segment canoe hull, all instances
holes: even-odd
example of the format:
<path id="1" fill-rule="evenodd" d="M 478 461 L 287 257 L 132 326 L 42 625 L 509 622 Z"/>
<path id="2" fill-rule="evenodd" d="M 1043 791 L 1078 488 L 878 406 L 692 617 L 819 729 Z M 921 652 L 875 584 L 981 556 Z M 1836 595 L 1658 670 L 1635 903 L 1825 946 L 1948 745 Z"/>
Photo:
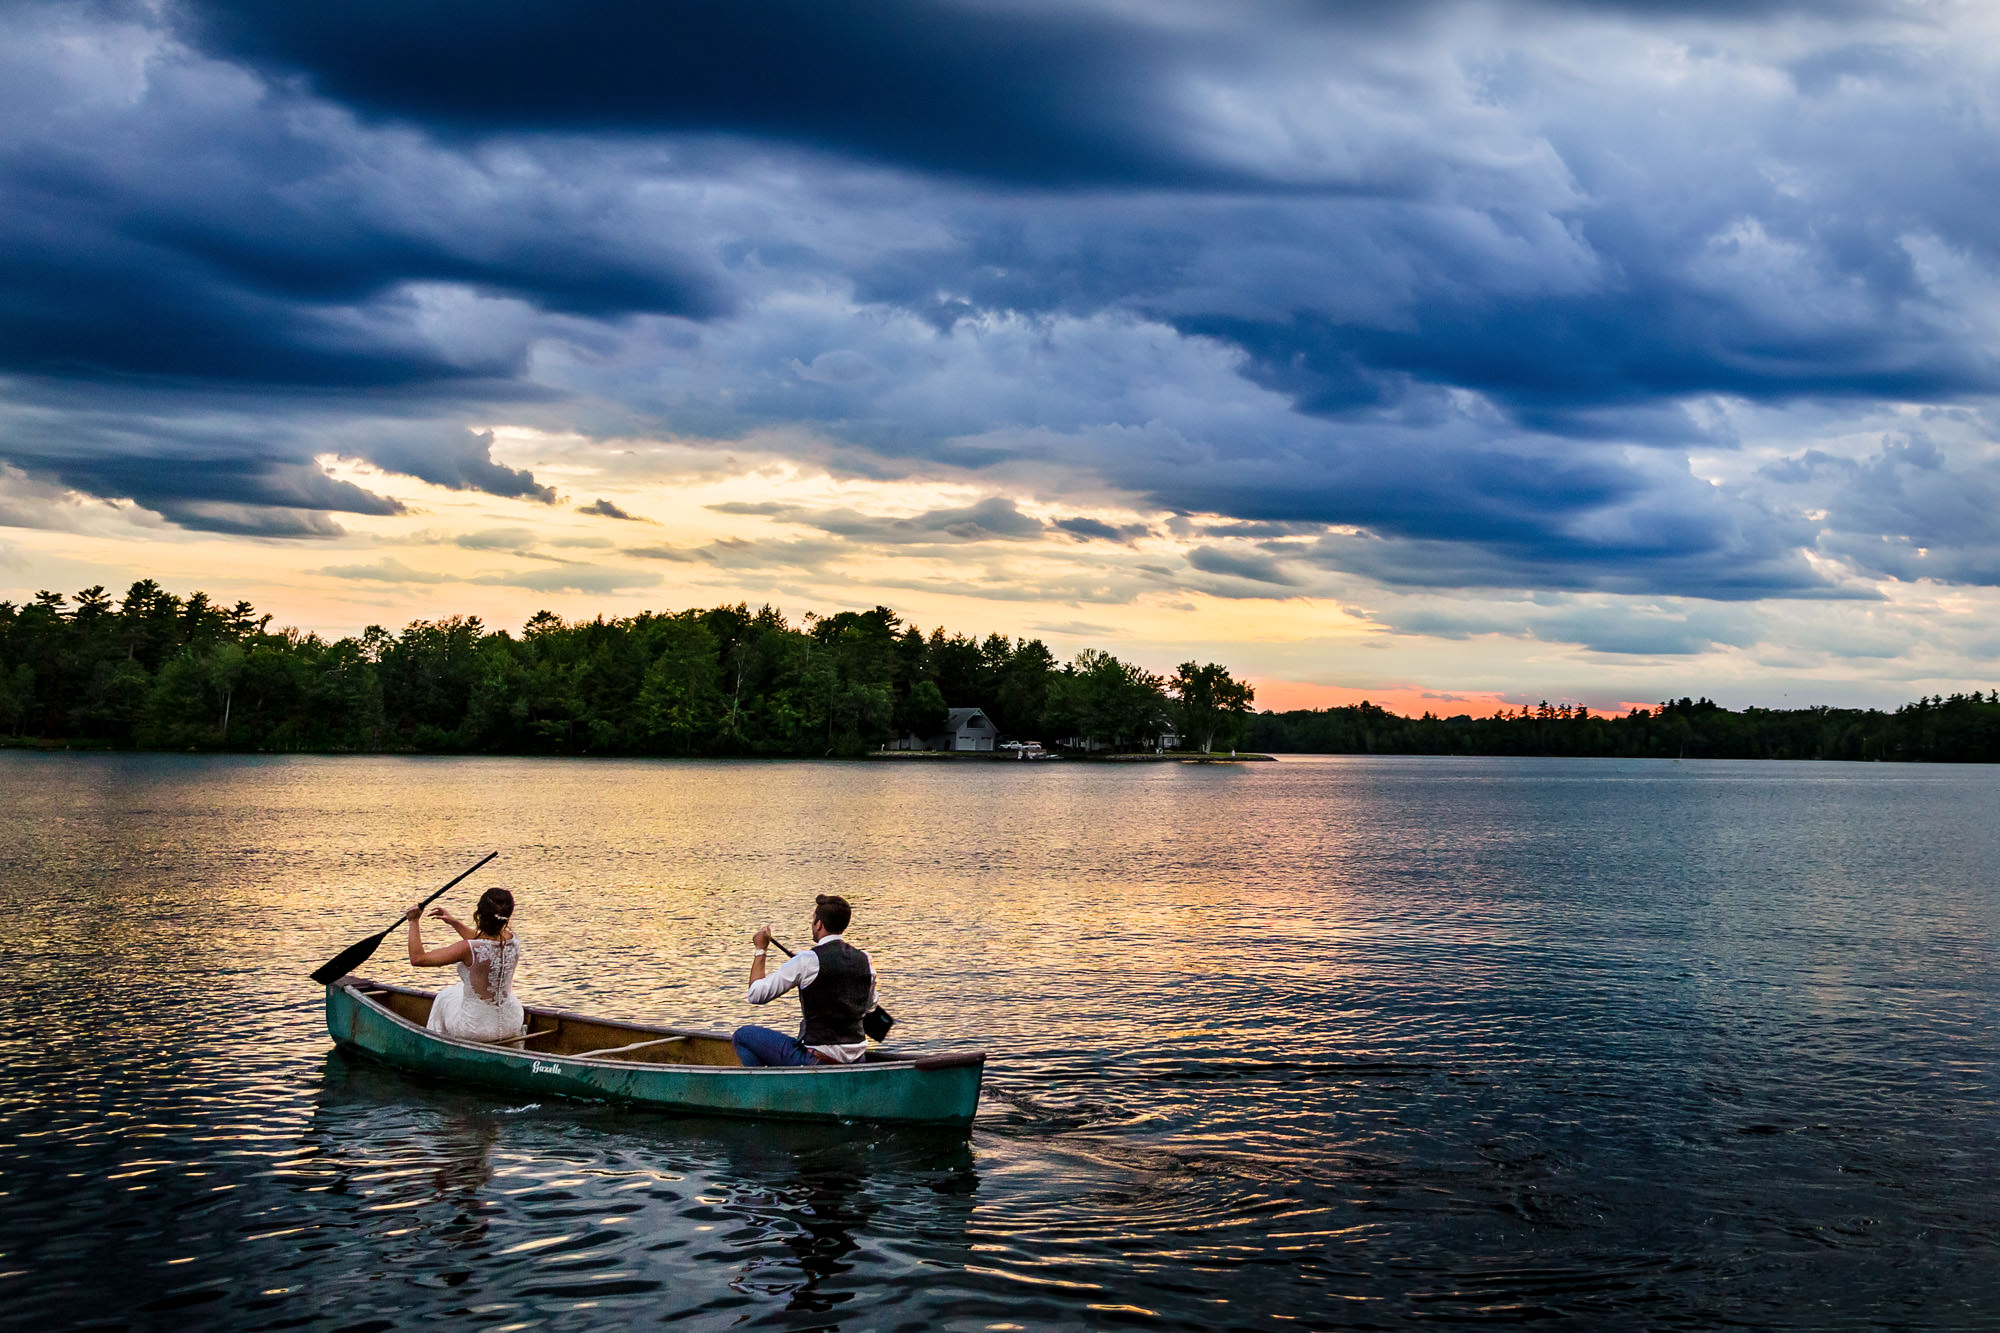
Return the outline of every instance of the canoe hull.
<path id="1" fill-rule="evenodd" d="M 969 1125 L 977 1108 L 984 1054 L 917 1059 L 874 1059 L 860 1064 L 799 1069 L 751 1069 L 713 1064 L 640 1063 L 630 1059 L 584 1058 L 458 1040 L 434 1034 L 369 995 L 418 994 L 349 977 L 326 987 L 327 1031 L 337 1044 L 415 1073 L 519 1094 L 622 1103 L 680 1113 L 800 1121 Z M 648 1033 L 675 1033 L 677 1029 L 629 1027 L 636 1040 Z M 545 1018 L 565 1017 L 546 1010 L 530 1010 L 530 1027 Z M 690 1035 L 707 1044 L 727 1038 L 707 1033 Z"/>

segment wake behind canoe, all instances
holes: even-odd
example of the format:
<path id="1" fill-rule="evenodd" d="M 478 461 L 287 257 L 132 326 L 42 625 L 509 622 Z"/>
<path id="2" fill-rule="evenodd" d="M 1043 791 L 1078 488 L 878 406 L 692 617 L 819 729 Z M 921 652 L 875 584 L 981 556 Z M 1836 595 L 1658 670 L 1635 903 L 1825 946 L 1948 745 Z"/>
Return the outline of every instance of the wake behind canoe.
<path id="1" fill-rule="evenodd" d="M 857 1064 L 808 1068 L 742 1068 L 726 1034 L 631 1023 L 536 1007 L 526 1008 L 528 1037 L 490 1044 L 446 1037 L 425 1029 L 433 996 L 425 992 L 348 975 L 326 987 L 326 1017 L 329 1034 L 339 1045 L 418 1073 L 515 1092 L 625 1103 L 684 1113 L 793 1120 L 969 1125 L 976 1109 L 986 1055 L 977 1051 L 908 1059 L 875 1049 Z"/>

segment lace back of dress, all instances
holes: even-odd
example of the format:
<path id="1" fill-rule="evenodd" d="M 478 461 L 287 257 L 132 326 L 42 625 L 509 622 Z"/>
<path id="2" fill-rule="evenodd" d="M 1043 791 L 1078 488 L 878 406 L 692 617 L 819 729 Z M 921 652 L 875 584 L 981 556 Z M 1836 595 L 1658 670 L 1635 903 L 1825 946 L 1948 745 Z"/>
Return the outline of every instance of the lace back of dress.
<path id="1" fill-rule="evenodd" d="M 467 978 L 474 994 L 488 1004 L 499 1003 L 511 997 L 511 983 L 520 953 L 519 938 L 511 938 L 505 942 L 477 939 L 470 941 L 470 961 Z"/>

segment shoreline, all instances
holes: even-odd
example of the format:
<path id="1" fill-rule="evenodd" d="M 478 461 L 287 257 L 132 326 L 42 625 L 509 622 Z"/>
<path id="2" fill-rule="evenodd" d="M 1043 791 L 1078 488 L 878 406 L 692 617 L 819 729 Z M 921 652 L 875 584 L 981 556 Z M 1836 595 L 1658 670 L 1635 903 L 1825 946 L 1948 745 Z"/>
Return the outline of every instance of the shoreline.
<path id="1" fill-rule="evenodd" d="M 997 752 L 909 751 L 872 751 L 854 758 L 895 761 L 988 762 L 1035 764 L 1050 762 L 1081 763 L 1156 763 L 1173 762 L 1193 764 L 1253 762 L 1276 762 L 1276 755 L 1245 752 L 1235 754 L 1180 752 L 1147 752 L 1108 754 L 1046 754 L 1034 759 L 1022 759 L 1016 755 Z"/>
<path id="2" fill-rule="evenodd" d="M 1997 761 L 1980 759 L 1868 758 L 1809 755 L 1755 756 L 1727 755 L 1644 755 L 1441 751 L 1290 751 L 1200 755 L 1191 752 L 1049 755 L 1031 761 L 993 752 L 873 751 L 847 755 L 777 754 L 708 755 L 573 753 L 493 750 L 343 749 L 157 748 L 122 746 L 84 741 L 0 738 L 0 754 L 12 752 L 43 754 L 103 754 L 274 757 L 515 758 L 581 761 L 612 760 L 653 760 L 683 762 L 893 762 L 1042 764 L 1121 764 L 1174 763 L 1194 765 L 1272 762 L 1303 758 L 1442 759 L 1542 759 L 1669 762 L 1814 763 L 1853 765 L 1900 765 L 1947 768 L 1993 766 Z"/>
<path id="3" fill-rule="evenodd" d="M 1047 754 L 1034 760 L 1022 760 L 1012 753 L 931 751 L 869 751 L 857 754 L 764 754 L 708 755 L 573 753 L 498 751 L 395 749 L 255 748 L 172 748 L 121 746 L 105 743 L 0 737 L 0 752 L 104 754 L 217 755 L 274 757 L 285 756 L 441 758 L 522 758 L 576 760 L 661 760 L 695 762 L 738 762 L 742 761 L 805 762 L 908 761 L 946 763 L 1001 763 L 1031 765 L 1046 763 L 1158 763 L 1219 764 L 1277 761 L 1276 755 L 1246 752 L 1235 754 L 1180 752 L 1099 754 Z"/>

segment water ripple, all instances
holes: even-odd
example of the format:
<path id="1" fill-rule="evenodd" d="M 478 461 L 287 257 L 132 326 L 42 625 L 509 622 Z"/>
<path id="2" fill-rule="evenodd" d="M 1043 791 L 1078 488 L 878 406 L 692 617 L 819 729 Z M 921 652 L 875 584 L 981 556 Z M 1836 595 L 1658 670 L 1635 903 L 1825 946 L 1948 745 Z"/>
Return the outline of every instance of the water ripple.
<path id="1" fill-rule="evenodd" d="M 3 756 L 0 795 L 14 817 L 0 871 L 0 1326 L 393 1329 L 435 1319 L 568 1329 L 667 1319 L 702 1328 L 1248 1328 L 1540 1322 L 1585 1327 L 1984 1328 L 2000 1308 L 1991 1163 L 2000 1159 L 2000 906 L 1988 870 L 2000 855 L 1993 772 L 1794 765 L 1361 760 L 1221 770 L 616 763 Z M 790 930 L 814 891 L 847 891 L 913 1049 L 986 1046 L 995 1056 L 972 1134 L 738 1124 L 492 1096 L 400 1075 L 330 1051 L 305 971 L 494 843 L 523 902 L 524 989 L 559 1006 L 719 1027 L 742 1021 L 743 936 L 760 919 Z M 392 947 L 373 967 L 405 977 Z"/>

